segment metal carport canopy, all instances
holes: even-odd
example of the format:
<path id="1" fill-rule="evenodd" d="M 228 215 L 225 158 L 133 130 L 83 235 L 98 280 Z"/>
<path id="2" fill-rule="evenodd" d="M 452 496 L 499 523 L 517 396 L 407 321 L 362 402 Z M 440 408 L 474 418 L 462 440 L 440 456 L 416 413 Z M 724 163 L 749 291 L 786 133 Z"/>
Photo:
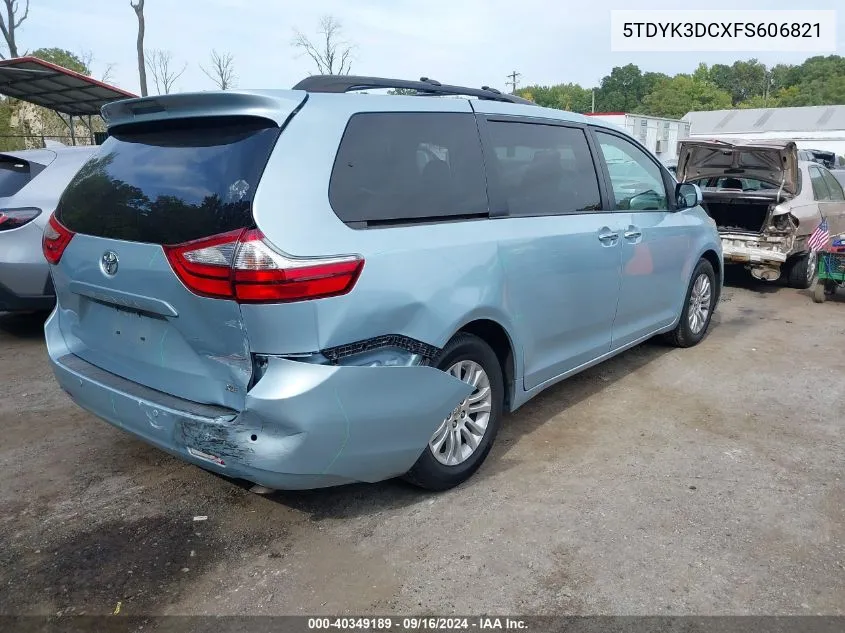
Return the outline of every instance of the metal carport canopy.
<path id="1" fill-rule="evenodd" d="M 38 105 L 72 117 L 99 115 L 102 106 L 113 101 L 136 97 L 136 95 L 71 70 L 37 58 L 29 56 L 0 61 L 0 94 Z"/>

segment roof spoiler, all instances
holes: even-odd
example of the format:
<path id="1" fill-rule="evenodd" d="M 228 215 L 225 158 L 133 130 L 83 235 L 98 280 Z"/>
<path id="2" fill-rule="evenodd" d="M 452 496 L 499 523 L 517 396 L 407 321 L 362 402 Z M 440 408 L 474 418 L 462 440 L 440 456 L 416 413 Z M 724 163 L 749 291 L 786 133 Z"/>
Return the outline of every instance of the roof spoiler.
<path id="1" fill-rule="evenodd" d="M 103 107 L 101 114 L 109 129 L 122 125 L 175 119 L 230 116 L 246 116 L 269 119 L 281 127 L 307 98 L 307 93 L 300 91 L 281 90 L 264 92 L 242 92 L 236 91 L 184 93 L 129 99 L 108 104 Z"/>

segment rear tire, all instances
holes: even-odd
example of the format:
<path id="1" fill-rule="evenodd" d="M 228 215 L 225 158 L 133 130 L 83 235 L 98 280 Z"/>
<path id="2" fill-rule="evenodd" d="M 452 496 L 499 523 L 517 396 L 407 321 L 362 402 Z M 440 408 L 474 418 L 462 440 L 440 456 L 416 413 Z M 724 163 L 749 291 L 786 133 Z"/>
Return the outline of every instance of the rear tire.
<path id="1" fill-rule="evenodd" d="M 707 332 L 715 306 L 717 294 L 716 289 L 716 276 L 712 265 L 708 260 L 701 258 L 695 267 L 686 294 L 680 319 L 675 329 L 665 335 L 666 340 L 674 346 L 683 348 L 695 346 L 703 339 Z M 706 315 L 701 309 L 706 299 Z"/>
<path id="2" fill-rule="evenodd" d="M 498 431 L 503 413 L 504 389 L 502 370 L 497 357 L 488 344 L 478 337 L 467 333 L 458 333 L 446 346 L 434 360 L 432 364 L 441 370 L 460 375 L 462 367 L 471 368 L 480 387 L 489 384 L 489 416 L 483 421 L 484 427 L 482 436 L 473 450 L 470 443 L 477 436 L 470 436 L 473 429 L 477 431 L 482 421 L 475 409 L 483 409 L 488 403 L 483 388 L 478 388 L 462 403 L 456 408 L 457 414 L 441 422 L 422 454 L 408 473 L 404 476 L 405 480 L 419 487 L 436 491 L 446 490 L 458 485 L 470 477 L 480 466 L 488 455 Z M 456 441 L 454 453 L 445 454 L 446 445 Z M 437 454 L 432 445 L 437 445 L 441 441 Z M 480 368 L 484 375 L 478 374 L 476 368 Z M 462 455 L 470 450 L 468 457 Z"/>
<path id="3" fill-rule="evenodd" d="M 798 289 L 807 289 L 811 287 L 815 281 L 817 276 L 817 253 L 814 251 L 794 257 L 788 265 L 786 278 L 789 286 Z"/>
<path id="4" fill-rule="evenodd" d="M 824 303 L 826 299 L 827 293 L 824 284 L 820 282 L 817 282 L 813 290 L 813 299 L 815 303 Z"/>

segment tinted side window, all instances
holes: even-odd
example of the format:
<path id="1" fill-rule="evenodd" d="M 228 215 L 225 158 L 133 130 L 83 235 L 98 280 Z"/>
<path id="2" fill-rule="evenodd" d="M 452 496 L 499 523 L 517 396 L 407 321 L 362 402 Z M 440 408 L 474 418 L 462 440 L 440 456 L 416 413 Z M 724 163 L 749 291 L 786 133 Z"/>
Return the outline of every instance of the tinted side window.
<path id="1" fill-rule="evenodd" d="M 26 161 L 10 156 L 2 156 L 0 159 L 0 197 L 12 196 L 22 189 L 31 179 L 33 175 L 30 163 Z"/>
<path id="2" fill-rule="evenodd" d="M 489 131 L 495 157 L 492 167 L 496 174 L 510 215 L 546 215 L 599 209 L 601 205 L 597 175 L 584 131 L 579 128 L 516 122 L 489 122 Z"/>
<path id="3" fill-rule="evenodd" d="M 831 200 L 840 201 L 845 200 L 845 195 L 840 184 L 829 171 L 825 170 L 821 173 L 829 191 Z"/>
<path id="4" fill-rule="evenodd" d="M 458 113 L 361 113 L 351 117 L 340 145 L 330 180 L 329 193 L 331 206 L 340 219 L 349 223 L 386 224 L 454 217 L 483 216 L 489 212 L 480 139 L 474 115 Z"/>
<path id="5" fill-rule="evenodd" d="M 831 199 L 830 193 L 820 170 L 815 167 L 810 167 L 809 170 L 811 182 L 814 194 L 814 199 L 818 201 L 823 201 Z"/>
<path id="6" fill-rule="evenodd" d="M 668 210 L 668 199 L 660 168 L 646 153 L 633 144 L 617 136 L 597 131 L 597 136 L 610 176 L 617 208 L 628 210 Z"/>

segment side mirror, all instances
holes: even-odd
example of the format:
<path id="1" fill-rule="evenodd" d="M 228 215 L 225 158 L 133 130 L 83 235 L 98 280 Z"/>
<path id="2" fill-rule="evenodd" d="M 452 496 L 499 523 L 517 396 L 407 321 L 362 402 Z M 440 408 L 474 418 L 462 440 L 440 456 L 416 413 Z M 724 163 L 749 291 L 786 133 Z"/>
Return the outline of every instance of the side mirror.
<path id="1" fill-rule="evenodd" d="M 691 183 L 680 183 L 676 185 L 676 192 L 677 209 L 683 209 L 692 208 L 703 203 L 703 195 L 699 186 Z"/>

